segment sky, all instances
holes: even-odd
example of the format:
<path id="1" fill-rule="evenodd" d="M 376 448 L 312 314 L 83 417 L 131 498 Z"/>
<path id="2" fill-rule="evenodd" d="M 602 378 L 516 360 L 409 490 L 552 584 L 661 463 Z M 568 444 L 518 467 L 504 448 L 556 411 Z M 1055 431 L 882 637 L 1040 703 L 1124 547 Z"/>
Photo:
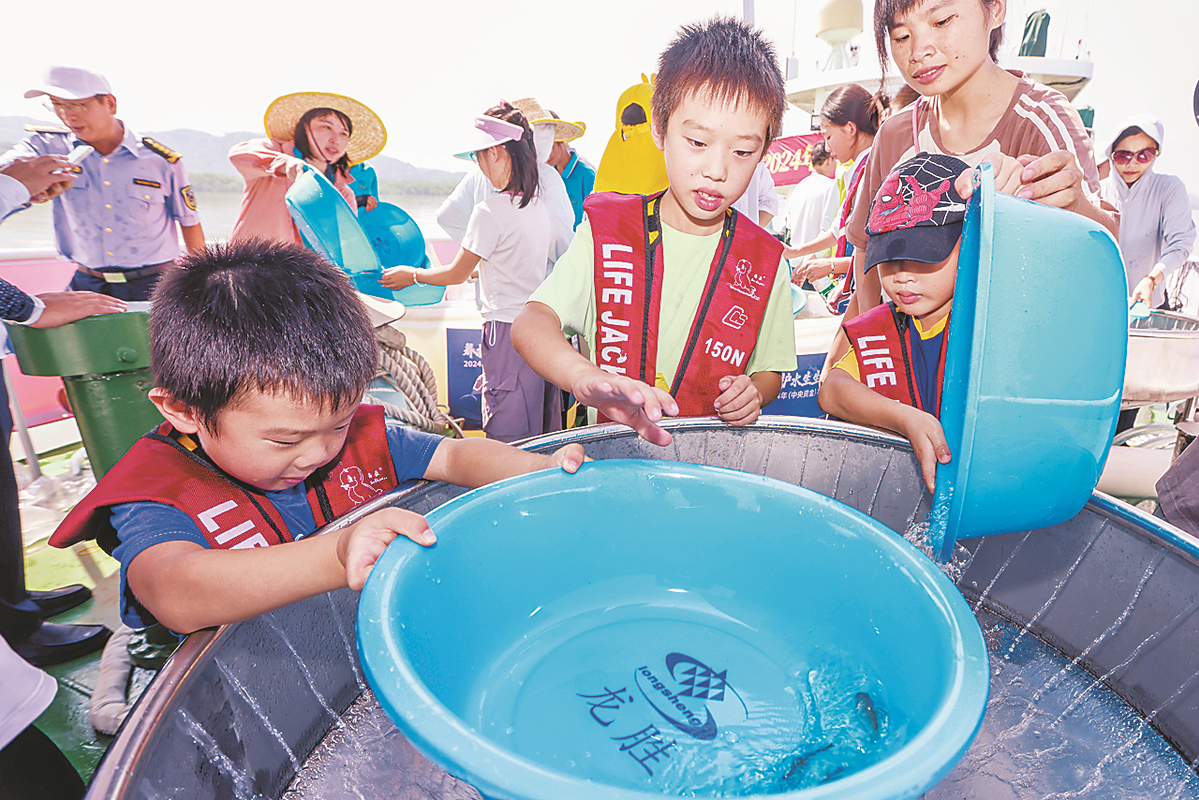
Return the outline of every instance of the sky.
<path id="1" fill-rule="evenodd" d="M 449 156 L 474 117 L 499 100 L 533 96 L 566 119 L 585 121 L 589 132 L 574 144 L 584 157 L 597 164 L 615 125 L 615 102 L 622 91 L 655 69 L 656 58 L 680 25 L 721 13 L 741 16 L 745 0 L 522 0 L 513 4 L 470 0 L 333 3 L 215 0 L 102 10 L 93 2 L 60 0 L 51 6 L 15 2 L 5 11 L 0 76 L 0 114 L 53 118 L 38 102 L 21 97 L 52 63 L 85 66 L 105 74 L 113 86 L 121 116 L 135 132 L 191 128 L 216 133 L 261 129 L 264 110 L 274 97 L 295 91 L 318 90 L 350 95 L 372 107 L 383 119 L 390 135 L 385 154 L 419 166 L 460 171 L 465 165 Z M 1191 109 L 1199 68 L 1195 31 L 1199 29 L 1199 1 L 1169 0 L 1140 5 L 1121 0 L 1010 0 L 1007 41 L 1018 45 L 1026 15 L 1043 7 L 1051 13 L 1049 55 L 1071 58 L 1081 54 L 1094 60 L 1094 78 L 1075 102 L 1095 106 L 1097 135 L 1107 137 L 1123 117 L 1146 110 L 1162 117 L 1167 135 L 1158 169 L 1183 176 L 1192 195 L 1199 196 L 1199 131 Z M 829 48 L 814 37 L 818 0 L 755 0 L 754 20 L 774 42 L 782 59 L 794 56 L 805 70 L 824 61 Z M 811 120 L 795 109 L 785 119 L 784 134 L 808 132 Z M 858 37 L 864 59 L 874 59 L 872 33 Z M 868 29 L 873 0 L 863 0 Z"/>

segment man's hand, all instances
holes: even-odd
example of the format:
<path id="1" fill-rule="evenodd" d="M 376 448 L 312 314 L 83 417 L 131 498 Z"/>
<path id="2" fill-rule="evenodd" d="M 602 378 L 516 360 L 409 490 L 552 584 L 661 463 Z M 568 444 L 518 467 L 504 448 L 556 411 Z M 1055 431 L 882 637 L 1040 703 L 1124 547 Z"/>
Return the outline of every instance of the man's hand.
<path id="1" fill-rule="evenodd" d="M 371 570 L 390 542 L 402 535 L 423 546 L 432 546 L 437 540 L 423 516 L 414 512 L 396 508 L 385 508 L 366 516 L 338 534 L 337 555 L 346 572 L 347 585 L 354 590 L 361 590 Z"/>
<path id="2" fill-rule="evenodd" d="M 596 408 L 611 420 L 632 427 L 645 441 L 662 446 L 669 445 L 672 436 L 656 424 L 666 415 L 675 417 L 678 413 L 678 405 L 668 392 L 625 377 L 613 375 L 597 370 L 591 370 L 571 387 L 571 391 L 582 404 Z"/>
<path id="3" fill-rule="evenodd" d="M 20 158 L 0 169 L 0 173 L 16 179 L 24 185 L 29 192 L 32 202 L 44 202 L 59 195 L 73 184 L 75 176 L 72 170 L 73 166 L 65 156 L 57 155 L 47 155 L 31 158 Z"/>
<path id="4" fill-rule="evenodd" d="M 30 327 L 39 328 L 51 328 L 61 326 L 92 315 L 113 313 L 125 311 L 127 307 L 126 301 L 89 291 L 48 292 L 37 296 L 45 303 L 45 308 L 36 322 Z"/>
<path id="5" fill-rule="evenodd" d="M 718 382 L 718 389 L 722 392 L 715 401 L 715 409 L 721 419 L 733 425 L 748 425 L 757 419 L 761 412 L 761 397 L 757 387 L 749 375 L 742 374 L 735 376 L 723 376 Z"/>

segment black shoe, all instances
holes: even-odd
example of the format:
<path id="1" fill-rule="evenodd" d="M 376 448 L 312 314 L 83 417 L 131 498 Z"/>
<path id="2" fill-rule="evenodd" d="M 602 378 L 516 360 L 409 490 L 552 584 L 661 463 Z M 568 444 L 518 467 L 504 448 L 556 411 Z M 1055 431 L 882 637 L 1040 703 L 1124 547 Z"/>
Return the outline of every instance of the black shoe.
<path id="1" fill-rule="evenodd" d="M 55 616 L 79 605 L 85 602 L 92 597 L 92 592 L 86 586 L 75 584 L 50 591 L 29 591 L 26 599 L 16 604 L 15 608 L 35 613 L 43 619 Z"/>
<path id="2" fill-rule="evenodd" d="M 34 666 L 43 667 L 68 661 L 99 650 L 104 646 L 112 633 L 108 628 L 98 625 L 63 625 L 43 621 L 30 635 L 19 639 L 9 639 L 9 643 L 15 652 Z"/>

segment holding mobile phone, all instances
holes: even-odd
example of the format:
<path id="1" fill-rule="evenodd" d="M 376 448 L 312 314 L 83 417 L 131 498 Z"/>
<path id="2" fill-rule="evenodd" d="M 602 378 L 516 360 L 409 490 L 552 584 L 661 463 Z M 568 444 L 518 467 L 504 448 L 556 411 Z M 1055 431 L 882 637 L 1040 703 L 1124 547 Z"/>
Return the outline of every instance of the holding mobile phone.
<path id="1" fill-rule="evenodd" d="M 63 168 L 55 171 L 55 174 L 62 174 L 72 172 L 80 172 L 78 165 L 89 155 L 95 151 L 93 147 L 89 145 L 79 145 L 72 150 L 67 156 L 67 160 L 76 167 L 72 169 Z"/>

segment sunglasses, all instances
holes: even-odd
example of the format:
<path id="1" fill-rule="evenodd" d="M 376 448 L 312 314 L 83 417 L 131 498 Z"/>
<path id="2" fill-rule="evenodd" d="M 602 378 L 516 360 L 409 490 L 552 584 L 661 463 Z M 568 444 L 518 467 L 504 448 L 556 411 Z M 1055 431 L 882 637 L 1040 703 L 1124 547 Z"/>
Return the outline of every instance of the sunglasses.
<path id="1" fill-rule="evenodd" d="M 1148 163 L 1158 155 L 1158 148 L 1145 148 L 1135 152 L 1127 150 L 1116 150 L 1111 155 L 1111 159 L 1114 164 L 1121 165 L 1125 165 L 1130 163 L 1135 158 L 1138 164 L 1144 164 Z"/>

